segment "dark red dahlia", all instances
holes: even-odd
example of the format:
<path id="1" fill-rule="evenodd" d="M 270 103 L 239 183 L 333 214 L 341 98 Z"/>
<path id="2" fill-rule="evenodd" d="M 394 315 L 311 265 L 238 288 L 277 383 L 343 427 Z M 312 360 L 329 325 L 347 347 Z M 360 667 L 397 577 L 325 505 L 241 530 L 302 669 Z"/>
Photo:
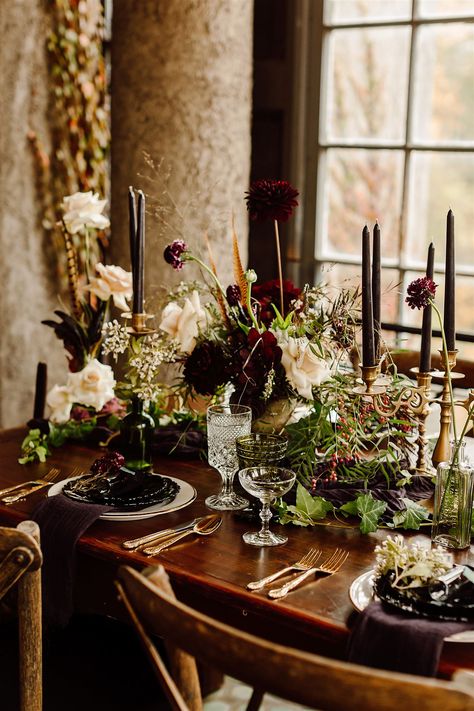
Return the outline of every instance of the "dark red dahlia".
<path id="1" fill-rule="evenodd" d="M 228 286 L 226 290 L 226 297 L 228 302 L 231 307 L 236 306 L 240 303 L 242 295 L 240 287 L 236 284 Z"/>
<path id="2" fill-rule="evenodd" d="M 171 264 L 174 269 L 179 270 L 183 267 L 184 262 L 182 258 L 182 254 L 187 250 L 187 246 L 185 242 L 181 240 L 176 240 L 166 247 L 164 251 L 164 258 L 167 263 Z"/>
<path id="3" fill-rule="evenodd" d="M 245 396 L 245 404 L 248 404 L 261 396 L 265 387 L 269 373 L 273 369 L 277 369 L 281 361 L 282 352 L 274 335 L 268 331 L 261 334 L 254 328 L 250 328 L 248 335 L 243 338 L 233 354 L 231 366 L 231 381 L 234 385 L 239 398 Z"/>
<path id="4" fill-rule="evenodd" d="M 252 290 L 252 296 L 260 303 L 260 319 L 266 326 L 270 325 L 275 317 L 275 312 L 271 305 L 274 304 L 280 312 L 281 307 L 280 302 L 280 281 L 275 279 L 267 281 L 259 285 L 255 285 Z M 290 311 L 292 302 L 300 297 L 300 291 L 290 280 L 283 280 L 283 294 L 284 316 Z"/>
<path id="5" fill-rule="evenodd" d="M 196 346 L 186 361 L 184 368 L 184 380 L 189 385 L 199 394 L 206 395 L 214 395 L 219 387 L 225 384 L 229 378 L 229 374 L 227 360 L 225 353 L 220 345 L 212 341 L 204 341 Z"/>
<path id="6" fill-rule="evenodd" d="M 259 221 L 274 220 L 281 222 L 285 222 L 291 217 L 294 208 L 298 206 L 297 198 L 300 193 L 287 181 L 281 180 L 262 179 L 253 182 L 245 198 L 251 220 Z"/>
<path id="7" fill-rule="evenodd" d="M 123 466 L 125 460 L 122 454 L 116 451 L 111 451 L 100 458 L 95 460 L 91 466 L 91 473 L 96 474 L 102 474 L 116 472 Z"/>
<path id="8" fill-rule="evenodd" d="M 412 281 L 407 288 L 407 296 L 405 300 L 412 309 L 422 309 L 429 305 L 429 301 L 435 297 L 437 286 L 431 278 L 427 277 L 423 277 Z"/>

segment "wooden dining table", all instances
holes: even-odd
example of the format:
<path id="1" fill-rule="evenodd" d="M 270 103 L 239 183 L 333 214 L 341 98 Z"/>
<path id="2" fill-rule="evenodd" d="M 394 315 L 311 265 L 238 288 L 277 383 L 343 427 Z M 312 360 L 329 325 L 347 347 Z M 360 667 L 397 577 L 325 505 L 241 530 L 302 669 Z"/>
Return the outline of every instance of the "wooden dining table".
<path id="1" fill-rule="evenodd" d="M 356 525 L 334 522 L 305 528 L 288 524 L 284 528 L 289 541 L 280 547 L 258 548 L 245 544 L 241 535 L 248 530 L 256 530 L 259 523 L 243 519 L 238 513 L 224 512 L 222 524 L 216 533 L 207 537 L 191 536 L 154 558 L 122 548 L 122 542 L 210 513 L 205 504 L 205 498 L 220 488 L 220 475 L 203 461 L 177 459 L 170 456 L 155 458 L 153 471 L 182 479 L 196 488 L 197 496 L 189 506 L 176 511 L 146 519 L 123 522 L 99 520 L 81 537 L 77 545 L 77 568 L 74 594 L 76 611 L 121 617 L 123 613 L 113 583 L 118 566 L 125 564 L 139 569 L 160 563 L 167 570 L 178 598 L 215 618 L 273 641 L 336 658 L 344 658 L 350 629 L 357 615 L 349 596 L 350 585 L 355 579 L 374 565 L 374 548 L 391 532 L 384 529 L 371 534 L 362 534 Z M 79 443 L 69 443 L 54 450 L 45 463 L 19 464 L 20 444 L 27 431 L 20 428 L 0 431 L 0 488 L 41 477 L 53 466 L 61 469 L 61 478 L 67 478 L 75 467 L 86 472 L 101 450 Z M 316 576 L 280 600 L 271 600 L 266 591 L 252 592 L 246 589 L 246 585 L 298 560 L 311 548 L 320 549 L 325 558 L 337 548 L 348 550 L 349 557 L 339 572 L 328 577 Z M 474 669 L 474 644 L 462 642 L 445 642 L 439 669 L 439 676 L 449 677 L 458 668 Z M 47 495 L 44 489 L 9 507 L 0 503 L 0 525 L 14 526 L 21 520 L 27 519 L 42 497 Z M 469 549 L 455 554 L 455 561 L 474 564 L 474 545 Z M 402 532 L 407 538 L 428 541 L 429 528 L 424 532 Z"/>

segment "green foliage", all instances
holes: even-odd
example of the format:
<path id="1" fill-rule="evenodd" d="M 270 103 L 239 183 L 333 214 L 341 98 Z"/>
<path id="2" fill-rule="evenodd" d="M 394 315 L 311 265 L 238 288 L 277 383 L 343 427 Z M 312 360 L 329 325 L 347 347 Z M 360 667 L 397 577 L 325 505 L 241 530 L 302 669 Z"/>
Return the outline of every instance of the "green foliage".
<path id="1" fill-rule="evenodd" d="M 36 461 L 44 462 L 51 453 L 51 447 L 57 448 L 69 440 L 79 441 L 85 439 L 93 431 L 97 424 L 97 417 L 91 417 L 83 420 L 70 420 L 64 424 L 56 425 L 50 422 L 49 425 L 49 432 L 45 434 L 38 429 L 31 429 L 26 437 L 23 441 L 21 447 L 22 456 L 18 460 L 20 464 L 25 464 Z"/>
<path id="2" fill-rule="evenodd" d="M 36 461 L 43 463 L 50 454 L 47 435 L 41 433 L 40 429 L 32 429 L 22 442 L 21 449 L 23 456 L 17 460 L 21 464 L 25 464 Z"/>
<path id="3" fill-rule="evenodd" d="M 427 521 L 430 517 L 430 513 L 427 509 L 416 502 L 404 497 L 402 500 L 405 505 L 405 509 L 394 514 L 393 519 L 393 526 L 399 528 L 415 530 L 419 529 L 423 521 Z"/>
<path id="4" fill-rule="evenodd" d="M 296 505 L 287 505 L 284 501 L 279 502 L 278 509 L 279 520 L 281 524 L 292 523 L 295 525 L 303 526 L 314 525 L 314 523 L 325 518 L 328 513 L 333 510 L 333 505 L 322 497 L 312 497 L 310 493 L 300 484 L 297 485 Z"/>
<path id="5" fill-rule="evenodd" d="M 387 506 L 385 502 L 375 499 L 369 491 L 367 494 L 359 495 L 356 499 L 341 506 L 339 510 L 351 515 L 355 515 L 361 517 L 360 528 L 362 533 L 368 533 L 377 531 L 380 518 L 384 512 Z"/>

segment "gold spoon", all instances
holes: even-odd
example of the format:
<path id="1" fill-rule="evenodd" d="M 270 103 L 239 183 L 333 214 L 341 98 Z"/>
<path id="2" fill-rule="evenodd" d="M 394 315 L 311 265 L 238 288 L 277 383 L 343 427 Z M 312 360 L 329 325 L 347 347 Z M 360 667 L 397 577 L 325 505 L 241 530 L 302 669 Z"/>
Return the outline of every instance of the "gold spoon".
<path id="1" fill-rule="evenodd" d="M 222 518 L 218 515 L 214 515 L 195 524 L 193 528 L 183 532 L 171 538 L 170 538 L 158 545 L 144 548 L 142 552 L 149 556 L 156 555 L 166 548 L 184 538 L 184 537 L 194 533 L 198 535 L 205 536 L 212 534 L 218 529 L 222 522 Z"/>

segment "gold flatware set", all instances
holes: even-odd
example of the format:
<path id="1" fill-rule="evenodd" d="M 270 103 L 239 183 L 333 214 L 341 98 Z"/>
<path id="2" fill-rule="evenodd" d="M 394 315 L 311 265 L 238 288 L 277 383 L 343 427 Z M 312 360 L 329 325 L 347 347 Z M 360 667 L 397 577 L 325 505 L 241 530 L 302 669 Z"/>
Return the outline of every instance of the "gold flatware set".
<path id="1" fill-rule="evenodd" d="M 338 572 L 349 556 L 349 552 L 338 548 L 319 565 L 315 565 L 321 555 L 320 550 L 310 549 L 307 554 L 295 563 L 280 570 L 273 574 L 262 579 L 248 584 L 247 588 L 251 590 L 259 590 L 272 582 L 278 578 L 283 576 L 294 570 L 303 572 L 295 576 L 281 587 L 272 589 L 268 592 L 268 596 L 274 599 L 279 599 L 285 597 L 289 592 L 297 587 L 308 578 L 316 573 L 322 573 L 329 576 Z"/>

